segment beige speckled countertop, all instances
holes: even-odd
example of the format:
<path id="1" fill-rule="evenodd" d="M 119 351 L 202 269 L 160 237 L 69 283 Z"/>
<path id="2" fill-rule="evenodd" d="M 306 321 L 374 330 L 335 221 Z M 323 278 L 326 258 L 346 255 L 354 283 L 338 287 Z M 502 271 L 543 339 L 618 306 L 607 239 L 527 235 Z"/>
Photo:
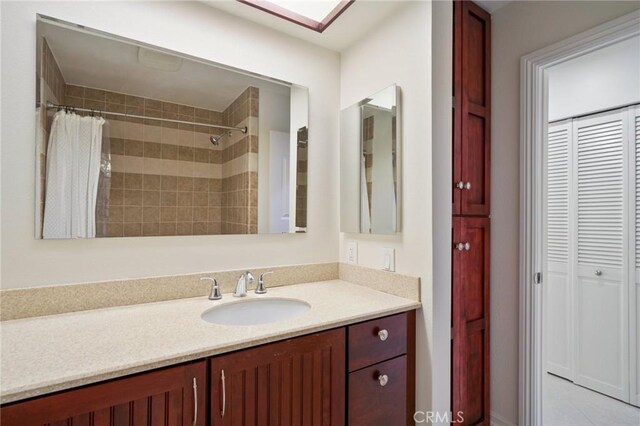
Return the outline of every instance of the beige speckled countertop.
<path id="1" fill-rule="evenodd" d="M 201 313 L 217 304 L 239 301 L 226 293 L 221 301 L 211 301 L 204 297 L 109 308 L 0 322 L 1 341 L 0 356 L 0 403 L 6 403 L 91 383 L 187 361 L 206 357 L 256 345 L 418 308 L 420 303 L 340 280 L 333 280 L 271 288 L 266 295 L 258 296 L 251 291 L 246 299 L 262 297 L 284 297 L 302 299 L 312 306 L 306 313 L 293 319 L 252 326 L 227 326 L 210 324 L 201 319 Z"/>

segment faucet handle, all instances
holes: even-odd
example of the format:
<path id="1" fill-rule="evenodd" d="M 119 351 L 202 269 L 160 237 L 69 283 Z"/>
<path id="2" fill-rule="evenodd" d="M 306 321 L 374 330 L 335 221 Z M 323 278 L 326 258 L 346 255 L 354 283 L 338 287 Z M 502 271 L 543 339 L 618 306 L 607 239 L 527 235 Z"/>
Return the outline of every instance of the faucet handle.
<path id="1" fill-rule="evenodd" d="M 264 276 L 273 273 L 273 271 L 263 272 L 259 277 L 258 284 L 255 291 L 256 294 L 265 294 L 267 291 L 264 281 Z"/>
<path id="2" fill-rule="evenodd" d="M 209 296 L 208 295 L 209 300 L 218 300 L 222 298 L 222 294 L 221 294 L 219 285 L 216 279 L 215 278 L 207 277 L 201 277 L 200 280 L 207 280 L 212 281 L 212 285 L 211 290 Z"/>

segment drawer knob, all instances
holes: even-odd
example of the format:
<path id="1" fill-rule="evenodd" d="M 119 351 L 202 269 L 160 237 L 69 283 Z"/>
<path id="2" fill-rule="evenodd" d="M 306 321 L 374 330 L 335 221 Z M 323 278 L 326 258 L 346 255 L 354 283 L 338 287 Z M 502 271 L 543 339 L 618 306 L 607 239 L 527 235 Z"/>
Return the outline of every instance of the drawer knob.
<path id="1" fill-rule="evenodd" d="M 378 332 L 378 336 L 381 341 L 385 341 L 388 337 L 389 334 L 387 330 L 385 329 L 383 329 Z"/>
<path id="2" fill-rule="evenodd" d="M 380 385 L 381 386 L 383 387 L 387 385 L 388 381 L 389 380 L 387 375 L 383 374 L 382 374 L 378 376 L 378 381 Z"/>

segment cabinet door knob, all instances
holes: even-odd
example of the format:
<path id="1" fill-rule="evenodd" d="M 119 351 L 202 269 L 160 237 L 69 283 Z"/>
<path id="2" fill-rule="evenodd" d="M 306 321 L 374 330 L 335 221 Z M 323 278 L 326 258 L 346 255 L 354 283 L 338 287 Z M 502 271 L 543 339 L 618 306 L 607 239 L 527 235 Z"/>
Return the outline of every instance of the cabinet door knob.
<path id="1" fill-rule="evenodd" d="M 470 182 L 466 182 L 468 183 L 464 184 L 464 189 L 469 190 L 471 189 L 471 184 Z"/>
<path id="2" fill-rule="evenodd" d="M 596 270 L 595 273 L 596 276 L 600 276 L 602 275 L 602 271 L 600 270 Z"/>
<path id="3" fill-rule="evenodd" d="M 461 190 L 464 189 L 464 182 L 460 181 L 455 184 L 455 186 L 456 188 Z"/>
<path id="4" fill-rule="evenodd" d="M 389 380 L 387 375 L 383 374 L 381 374 L 380 376 L 379 374 L 377 381 L 378 379 L 379 385 L 383 387 L 387 385 L 388 381 Z"/>
<path id="5" fill-rule="evenodd" d="M 377 333 L 380 340 L 383 341 L 387 340 L 389 334 L 387 330 L 386 329 L 382 329 Z"/>
<path id="6" fill-rule="evenodd" d="M 463 242 L 455 244 L 455 248 L 459 251 L 463 251 L 464 250 L 469 251 L 470 249 L 470 244 L 469 242 L 461 243 Z"/>

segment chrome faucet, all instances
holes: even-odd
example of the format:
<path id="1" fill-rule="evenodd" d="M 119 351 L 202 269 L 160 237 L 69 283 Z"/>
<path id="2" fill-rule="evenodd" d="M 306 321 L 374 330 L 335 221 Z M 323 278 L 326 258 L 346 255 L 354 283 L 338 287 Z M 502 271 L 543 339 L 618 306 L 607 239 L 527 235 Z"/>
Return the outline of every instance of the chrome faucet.
<path id="1" fill-rule="evenodd" d="M 247 295 L 247 289 L 248 285 L 252 284 L 255 280 L 250 271 L 245 271 L 239 278 L 236 285 L 233 295 L 235 297 L 243 297 Z"/>
<path id="2" fill-rule="evenodd" d="M 200 280 L 205 281 L 203 280 L 208 280 L 212 282 L 212 285 L 211 290 L 209 296 L 208 295 L 209 300 L 218 300 L 222 298 L 222 294 L 221 294 L 219 285 L 216 279 L 215 278 L 207 277 L 201 277 Z"/>
<path id="3" fill-rule="evenodd" d="M 264 273 L 260 274 L 257 286 L 256 285 L 255 293 L 258 294 L 263 294 L 267 293 L 267 289 L 266 289 L 264 276 L 273 273 L 273 271 L 269 271 Z"/>

